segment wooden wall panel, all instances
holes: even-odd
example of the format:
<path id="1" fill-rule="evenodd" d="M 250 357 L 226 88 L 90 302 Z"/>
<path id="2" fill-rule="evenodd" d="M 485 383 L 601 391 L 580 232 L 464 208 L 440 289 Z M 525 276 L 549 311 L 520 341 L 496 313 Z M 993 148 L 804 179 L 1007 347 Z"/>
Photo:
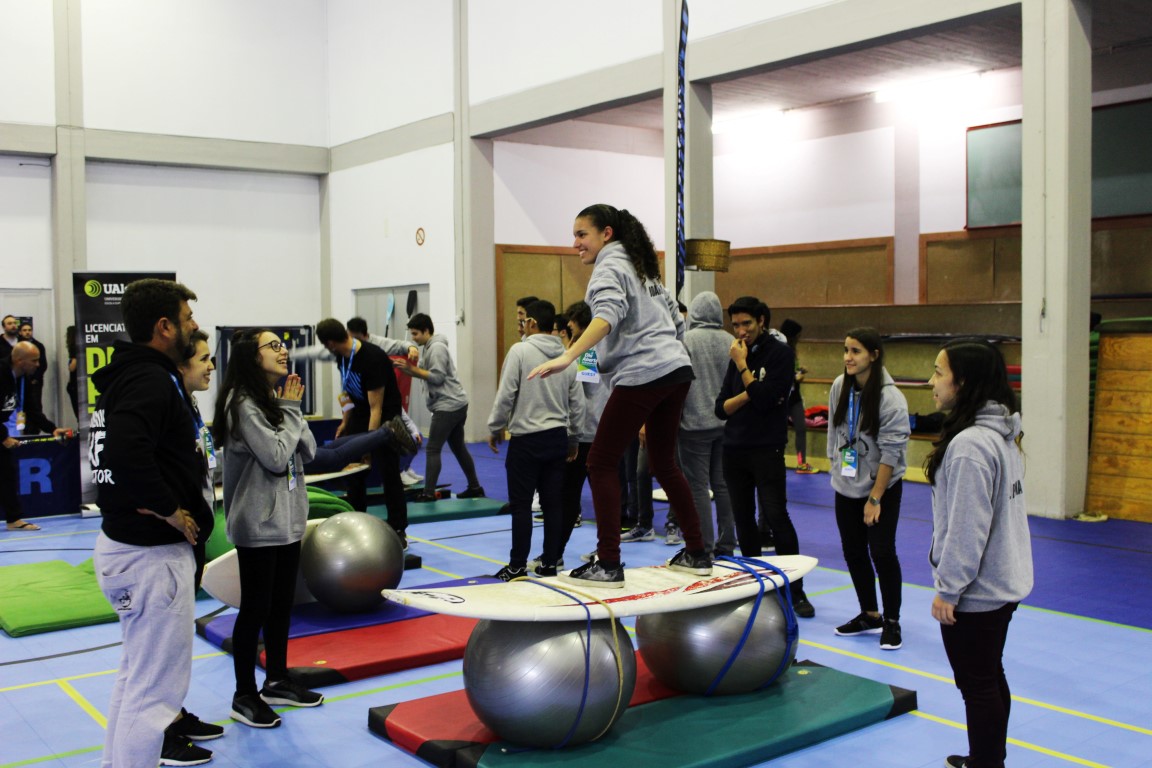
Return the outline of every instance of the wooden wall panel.
<path id="1" fill-rule="evenodd" d="M 1097 296 L 1147 294 L 1152 293 L 1152 222 L 1146 218 L 1116 222 L 1100 222 L 1101 227 L 1092 233 L 1092 293 Z M 1102 225 L 1111 223 L 1111 227 L 1103 229 Z"/>

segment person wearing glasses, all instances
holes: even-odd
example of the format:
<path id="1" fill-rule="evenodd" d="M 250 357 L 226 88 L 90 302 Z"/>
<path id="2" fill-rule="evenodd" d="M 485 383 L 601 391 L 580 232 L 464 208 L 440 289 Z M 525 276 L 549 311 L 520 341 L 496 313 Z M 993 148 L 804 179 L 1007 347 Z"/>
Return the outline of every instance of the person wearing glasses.
<path id="1" fill-rule="evenodd" d="M 290 614 L 294 599 L 302 541 L 306 529 L 308 506 L 303 464 L 314 456 L 316 444 L 300 410 L 304 387 L 297 374 L 288 374 L 288 348 L 268 329 L 248 329 L 234 335 L 224 381 L 216 403 L 214 426 L 224 457 L 224 501 L 228 537 L 236 547 L 243 598 L 232 635 L 236 688 L 231 711 L 231 718 L 255 728 L 276 728 L 281 721 L 270 705 L 286 704 L 299 707 L 313 707 L 323 703 L 323 696 L 293 682 L 288 676 L 287 655 Z M 256 688 L 255 671 L 261 634 L 266 654 L 264 688 Z"/>

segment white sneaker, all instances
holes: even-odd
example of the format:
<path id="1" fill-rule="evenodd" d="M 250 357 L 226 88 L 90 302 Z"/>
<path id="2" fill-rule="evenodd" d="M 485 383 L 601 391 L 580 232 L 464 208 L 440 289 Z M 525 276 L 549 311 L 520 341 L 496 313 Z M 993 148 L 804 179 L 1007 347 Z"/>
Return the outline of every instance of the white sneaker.
<path id="1" fill-rule="evenodd" d="M 532 504 L 531 509 L 532 512 L 542 512 L 542 507 L 540 503 L 539 493 L 534 492 Z"/>
<path id="2" fill-rule="evenodd" d="M 400 476 L 403 484 L 407 486 L 416 485 L 420 483 L 424 478 L 410 469 L 401 472 Z"/>

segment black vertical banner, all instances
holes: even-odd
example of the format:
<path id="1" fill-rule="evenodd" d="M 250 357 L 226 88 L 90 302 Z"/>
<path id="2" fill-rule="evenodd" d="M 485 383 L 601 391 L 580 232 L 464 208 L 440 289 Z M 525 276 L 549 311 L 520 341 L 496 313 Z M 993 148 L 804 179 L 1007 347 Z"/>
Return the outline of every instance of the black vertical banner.
<path id="1" fill-rule="evenodd" d="M 91 374 L 108 364 L 113 353 L 113 342 L 119 339 L 128 339 L 121 312 L 120 303 L 127 285 L 137 280 L 148 278 L 175 280 L 175 273 L 127 272 L 75 272 L 73 276 L 76 333 L 78 346 L 77 380 L 80 440 L 80 446 L 87 446 L 90 417 L 99 394 L 91 380 Z M 88 452 L 82 449 L 80 460 L 80 480 L 83 502 L 90 503 L 95 500 L 95 487 L 91 480 L 91 470 Z"/>

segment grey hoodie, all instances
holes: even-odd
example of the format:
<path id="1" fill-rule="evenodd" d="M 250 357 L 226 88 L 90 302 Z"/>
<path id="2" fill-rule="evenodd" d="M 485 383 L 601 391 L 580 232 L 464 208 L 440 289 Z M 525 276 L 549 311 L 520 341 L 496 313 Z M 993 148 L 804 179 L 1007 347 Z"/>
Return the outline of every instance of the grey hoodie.
<path id="1" fill-rule="evenodd" d="M 605 245 L 597 255 L 595 266 L 589 280 L 586 297 L 594 318 L 599 318 L 611 325 L 611 332 L 596 346 L 600 375 L 612 386 L 637 386 L 651 382 L 691 363 L 681 342 L 684 335 L 684 323 L 677 306 L 659 281 L 640 280 L 624 247 L 619 242 L 613 241 Z"/>
<path id="2" fill-rule="evenodd" d="M 848 444 L 849 423 L 847 418 L 838 426 L 833 426 L 830 419 L 827 443 L 827 455 L 830 462 L 831 485 L 836 492 L 848 498 L 861 499 L 870 495 L 880 464 L 892 465 L 893 471 L 889 487 L 904 476 L 906 469 L 906 450 L 910 432 L 907 401 L 886 369 L 881 369 L 882 381 L 880 408 L 880 427 L 876 439 L 869 434 L 857 432 L 855 445 L 859 464 L 856 478 L 841 476 L 839 450 Z M 841 373 L 832 384 L 829 399 L 829 414 L 834 415 L 846 377 Z"/>
<path id="3" fill-rule="evenodd" d="M 933 533 L 930 558 L 934 571 L 934 587 L 941 598 L 963 612 L 986 612 L 1026 598 L 1033 586 L 1033 568 L 1029 529 L 1023 489 L 1023 456 L 1015 441 L 1021 432 L 1019 414 L 1010 414 L 1005 406 L 990 401 L 977 414 L 976 424 L 954 437 L 936 474 L 933 490 Z"/>
<path id="4" fill-rule="evenodd" d="M 564 348 L 559 338 L 543 333 L 536 333 L 513 345 L 509 350 L 503 366 L 498 390 L 488 422 L 489 433 L 502 435 L 503 429 L 508 429 L 513 437 L 541 432 L 560 427 L 566 428 L 570 444 L 575 444 L 579 441 L 584 423 L 585 399 L 580 383 L 576 381 L 576 366 L 570 366 L 560 374 L 528 381 L 527 374 L 538 365 L 563 354 Z"/>
<path id="5" fill-rule="evenodd" d="M 232 438 L 230 422 L 223 463 L 223 485 L 228 539 L 238 546 L 253 547 L 283 545 L 302 540 L 305 531 L 309 509 L 303 466 L 314 457 L 316 449 L 315 439 L 303 418 L 299 401 L 275 400 L 283 411 L 285 420 L 277 427 L 273 427 L 259 408 L 251 399 L 245 397 L 240 401 L 238 435 Z M 295 488 L 289 491 L 288 462 L 294 465 L 296 479 Z"/>
<path id="6" fill-rule="evenodd" d="M 684 405 L 681 422 L 681 430 L 696 433 L 715 432 L 717 436 L 723 432 L 724 422 L 715 415 L 715 399 L 721 388 L 730 358 L 730 349 L 734 337 L 723 328 L 723 312 L 718 295 L 709 291 L 704 291 L 694 297 L 689 306 L 688 330 L 685 335 L 684 344 L 691 360 L 695 379 L 692 383 Z"/>
<path id="7" fill-rule="evenodd" d="M 421 350 L 418 365 L 429 372 L 426 382 L 426 402 L 428 410 L 432 412 L 449 412 L 456 411 L 468 405 L 469 401 L 466 393 L 457 377 L 455 365 L 450 353 L 446 336 L 439 334 L 433 334 Z"/>

